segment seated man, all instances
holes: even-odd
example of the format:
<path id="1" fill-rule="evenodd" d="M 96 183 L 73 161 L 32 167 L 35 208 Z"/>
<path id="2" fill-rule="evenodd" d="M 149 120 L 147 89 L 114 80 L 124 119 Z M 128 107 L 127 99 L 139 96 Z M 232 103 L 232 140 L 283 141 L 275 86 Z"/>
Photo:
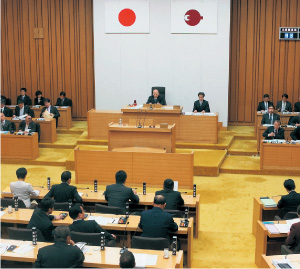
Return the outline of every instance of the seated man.
<path id="1" fill-rule="evenodd" d="M 295 250 L 300 243 L 300 222 L 296 223 L 294 223 L 291 227 L 287 237 L 285 241 L 285 243 L 286 245 L 291 247 L 292 250 Z M 300 219 L 300 206 L 298 206 L 297 209 L 297 214 Z"/>
<path id="2" fill-rule="evenodd" d="M 56 102 L 55 106 L 71 106 L 72 108 L 72 100 L 66 97 L 66 93 L 63 91 L 60 92 L 60 96 L 61 97 L 57 98 L 57 102 Z"/>
<path id="3" fill-rule="evenodd" d="M 300 140 L 300 126 L 299 126 L 294 130 L 292 131 L 291 135 L 290 135 L 293 140 Z"/>
<path id="4" fill-rule="evenodd" d="M 7 117 L 12 117 L 13 115 L 13 111 L 7 107 L 5 105 L 6 101 L 5 99 L 1 99 L 1 106 L 0 113 L 2 113 Z"/>
<path id="5" fill-rule="evenodd" d="M 296 112 L 300 112 L 300 96 L 299 98 L 299 102 L 296 102 L 294 105 L 294 111 Z"/>
<path id="6" fill-rule="evenodd" d="M 54 243 L 55 244 L 43 247 L 38 250 L 37 259 L 34 265 L 34 268 L 71 268 L 82 267 L 85 257 L 83 253 L 75 244 L 71 239 L 70 234 L 70 229 L 66 226 L 58 226 L 54 231 Z"/>
<path id="7" fill-rule="evenodd" d="M 273 106 L 273 103 L 269 101 L 269 94 L 264 94 L 263 99 L 263 100 L 261 103 L 260 101 L 257 109 L 257 111 L 268 111 L 269 106 Z"/>
<path id="8" fill-rule="evenodd" d="M 141 236 L 145 237 L 160 238 L 167 238 L 170 242 L 171 238 L 170 233 L 175 233 L 178 229 L 178 225 L 174 221 L 172 215 L 164 211 L 163 211 L 166 205 L 166 199 L 161 195 L 157 195 L 154 199 L 153 207 L 151 210 L 143 211 L 141 215 L 139 226 L 143 231 Z"/>
<path id="9" fill-rule="evenodd" d="M 280 101 L 278 101 L 276 108 L 278 112 L 283 112 L 287 111 L 292 112 L 292 106 L 290 102 L 286 100 L 288 99 L 288 94 L 283 94 L 282 96 L 282 100 Z"/>
<path id="10" fill-rule="evenodd" d="M 261 125 L 267 124 L 271 124 L 273 125 L 276 120 L 280 120 L 280 116 L 278 114 L 274 113 L 274 106 L 272 105 L 271 104 L 268 108 L 268 113 L 264 114 L 261 121 Z"/>
<path id="11" fill-rule="evenodd" d="M 11 122 L 5 119 L 5 115 L 2 113 L 0 113 L 1 117 L 1 131 L 9 131 L 9 132 L 13 130 L 13 126 Z"/>
<path id="12" fill-rule="evenodd" d="M 112 234 L 109 233 L 103 229 L 101 227 L 95 220 L 84 220 L 85 216 L 85 214 L 83 208 L 80 204 L 76 203 L 70 208 L 69 213 L 70 216 L 73 220 L 73 224 L 69 225 L 70 231 L 86 233 L 99 233 L 104 232 L 105 234 L 105 245 L 110 247 L 114 247 L 116 242 L 115 243 L 116 236 Z M 100 246 L 100 241 L 99 244 Z"/>
<path id="13" fill-rule="evenodd" d="M 19 100 L 18 102 L 18 106 L 16 106 L 15 111 L 15 115 L 14 113 L 13 117 L 17 117 L 26 115 L 30 115 L 33 119 L 35 115 L 34 116 L 34 111 L 30 109 L 30 107 L 26 105 L 25 105 L 23 100 Z"/>
<path id="14" fill-rule="evenodd" d="M 32 121 L 32 118 L 29 114 L 19 125 L 19 131 L 22 131 L 26 133 L 36 132 L 36 123 Z"/>
<path id="15" fill-rule="evenodd" d="M 72 202 L 82 203 L 82 199 L 80 195 L 78 194 L 77 187 L 73 186 L 70 185 L 71 181 L 71 172 L 69 171 L 64 171 L 61 175 L 61 179 L 62 183 L 60 184 L 53 185 L 50 190 L 45 196 L 45 198 L 50 198 L 54 197 L 54 200 L 59 203 L 65 202 L 69 202 L 69 200 L 72 200 Z"/>
<path id="16" fill-rule="evenodd" d="M 204 99 L 205 95 L 204 92 L 199 92 L 198 95 L 199 100 L 196 100 L 194 103 L 193 111 L 194 113 L 199 112 L 205 113 L 206 112 L 210 112 L 209 102 L 205 100 Z"/>
<path id="17" fill-rule="evenodd" d="M 166 201 L 166 205 L 165 209 L 170 210 L 177 210 L 178 208 L 178 206 L 180 206 L 184 205 L 184 201 L 181 196 L 180 192 L 172 190 L 174 189 L 174 181 L 171 179 L 165 179 L 163 187 L 164 189 L 160 191 L 156 191 L 155 195 L 161 195 L 165 197 Z"/>
<path id="18" fill-rule="evenodd" d="M 51 215 L 54 209 L 54 205 L 55 201 L 50 198 L 44 198 L 40 203 L 39 208 L 36 209 L 33 213 L 29 222 L 27 226 L 28 229 L 32 229 L 32 227 L 36 227 L 37 229 L 41 231 L 44 237 L 47 241 L 53 241 L 53 237 L 52 232 L 54 230 L 54 226 L 53 225 L 52 220 L 56 219 L 57 220 L 62 219 L 62 215 L 57 216 Z"/>
<path id="19" fill-rule="evenodd" d="M 105 198 L 108 202 L 108 206 L 118 207 L 122 209 L 125 214 L 126 211 L 126 204 L 129 200 L 133 203 L 139 203 L 139 198 L 137 194 L 136 196 L 136 191 L 131 188 L 125 186 L 125 182 L 127 177 L 127 175 L 125 171 L 121 170 L 117 172 L 115 176 L 116 180 L 116 184 L 114 184 L 106 186 L 106 189 L 104 193 L 105 197 Z"/>
<path id="20" fill-rule="evenodd" d="M 34 100 L 34 105 L 37 105 L 44 106 L 44 102 L 45 98 L 42 96 L 42 92 L 38 90 L 38 92 L 37 90 L 35 94 L 36 98 Z"/>
<path id="21" fill-rule="evenodd" d="M 10 189 L 14 197 L 17 195 L 18 199 L 22 200 L 27 208 L 35 208 L 35 207 L 37 203 L 35 203 L 31 206 L 30 196 L 37 196 L 39 195 L 39 191 L 33 189 L 31 184 L 29 183 L 25 183 L 25 180 L 27 175 L 27 171 L 24 167 L 17 169 L 16 174 L 18 181 L 10 183 Z"/>
<path id="22" fill-rule="evenodd" d="M 159 95 L 159 91 L 156 89 L 153 90 L 153 95 L 149 96 L 148 101 L 147 99 L 147 104 L 157 104 L 166 105 L 166 103 L 165 98 Z"/>
<path id="23" fill-rule="evenodd" d="M 24 105 L 29 106 L 33 105 L 32 104 L 32 101 L 30 97 L 26 95 L 27 89 L 25 88 L 21 88 L 20 90 L 20 94 L 17 98 L 17 105 L 20 100 L 23 101 Z"/>
<path id="24" fill-rule="evenodd" d="M 289 119 L 288 125 L 299 126 L 300 126 L 300 113 L 298 116 L 294 116 Z"/>
<path id="25" fill-rule="evenodd" d="M 300 204 L 300 194 L 295 191 L 295 187 L 296 188 L 294 180 L 290 179 L 288 179 L 284 181 L 284 186 L 286 190 L 288 193 L 288 195 L 286 195 L 282 196 L 277 205 L 277 207 L 281 210 L 280 215 L 281 218 L 283 218 L 286 213 L 291 212 L 296 212 L 297 209 Z"/>
<path id="26" fill-rule="evenodd" d="M 44 118 L 44 112 L 47 110 L 49 112 L 50 116 L 56 119 L 56 128 L 58 124 L 58 117 L 60 117 L 60 115 L 56 107 L 52 106 L 51 105 L 50 99 L 47 99 L 47 97 L 44 101 L 45 106 L 42 110 L 40 114 L 41 119 L 43 116 Z"/>
<path id="27" fill-rule="evenodd" d="M 269 126 L 265 131 L 263 134 L 263 138 L 264 136 L 266 140 L 275 139 L 285 139 L 284 134 L 284 129 L 280 127 L 280 122 L 281 121 L 277 120 L 274 122 L 274 126 Z"/>
<path id="28" fill-rule="evenodd" d="M 120 264 L 119 262 L 120 268 L 135 268 L 136 264 L 135 262 L 135 258 L 132 252 L 127 250 L 123 252 L 120 257 Z"/>

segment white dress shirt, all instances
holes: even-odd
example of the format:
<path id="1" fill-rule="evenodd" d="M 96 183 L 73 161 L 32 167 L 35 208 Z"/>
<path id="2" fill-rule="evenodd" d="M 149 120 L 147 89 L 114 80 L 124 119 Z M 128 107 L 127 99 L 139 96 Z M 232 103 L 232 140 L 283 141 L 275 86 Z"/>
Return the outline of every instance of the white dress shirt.
<path id="1" fill-rule="evenodd" d="M 18 198 L 19 199 L 23 201 L 27 208 L 29 208 L 31 204 L 30 200 L 30 196 L 37 196 L 39 195 L 39 191 L 32 188 L 32 185 L 21 180 L 19 180 L 15 182 L 11 182 L 10 185 L 11 192 L 13 193 L 14 197 L 17 196 Z"/>
<path id="2" fill-rule="evenodd" d="M 19 116 L 23 116 L 24 114 L 24 108 L 26 106 L 23 106 L 23 108 L 20 109 L 20 113 Z"/>

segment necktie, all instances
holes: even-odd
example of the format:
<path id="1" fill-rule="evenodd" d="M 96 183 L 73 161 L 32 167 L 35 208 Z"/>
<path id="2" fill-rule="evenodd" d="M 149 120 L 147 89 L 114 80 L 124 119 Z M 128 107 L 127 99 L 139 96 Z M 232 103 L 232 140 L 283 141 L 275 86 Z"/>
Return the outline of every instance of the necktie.
<path id="1" fill-rule="evenodd" d="M 1 131 L 3 131 L 4 123 L 5 122 L 1 122 Z"/>
<path id="2" fill-rule="evenodd" d="M 278 130 L 276 129 L 274 129 L 275 137 L 277 134 Z"/>
<path id="3" fill-rule="evenodd" d="M 265 110 L 268 110 L 268 104 L 267 106 L 268 102 L 265 102 Z"/>
<path id="4" fill-rule="evenodd" d="M 273 125 L 273 115 L 270 115 L 270 124 Z"/>
<path id="5" fill-rule="evenodd" d="M 284 102 L 282 102 L 282 111 L 285 111 L 286 103 Z"/>

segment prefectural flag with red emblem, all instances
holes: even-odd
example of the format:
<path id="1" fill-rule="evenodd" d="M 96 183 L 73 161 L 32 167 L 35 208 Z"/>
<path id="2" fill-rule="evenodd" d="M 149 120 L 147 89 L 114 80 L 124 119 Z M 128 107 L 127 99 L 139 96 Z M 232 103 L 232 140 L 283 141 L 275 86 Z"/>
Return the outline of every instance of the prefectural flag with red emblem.
<path id="1" fill-rule="evenodd" d="M 124 0 L 125 1 L 105 1 L 105 33 L 149 33 L 149 2 L 145 0 L 128 1 Z"/>
<path id="2" fill-rule="evenodd" d="M 171 33 L 217 33 L 217 10 L 218 8 L 216 0 L 208 0 L 204 1 L 177 1 L 171 3 Z"/>

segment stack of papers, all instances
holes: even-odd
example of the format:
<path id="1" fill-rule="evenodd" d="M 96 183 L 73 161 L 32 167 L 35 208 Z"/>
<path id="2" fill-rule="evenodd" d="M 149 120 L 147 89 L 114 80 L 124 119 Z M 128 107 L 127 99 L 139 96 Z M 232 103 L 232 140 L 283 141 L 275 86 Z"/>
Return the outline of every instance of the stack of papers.
<path id="1" fill-rule="evenodd" d="M 9 131 L 1 131 L 1 134 L 5 134 L 9 133 Z"/>
<path id="2" fill-rule="evenodd" d="M 68 108 L 70 106 L 63 106 L 60 108 Z"/>
<path id="3" fill-rule="evenodd" d="M 269 223 L 264 223 L 265 226 L 271 234 L 277 234 L 281 233 L 279 231 L 274 224 L 275 223 L 273 223 L 267 222 Z"/>
<path id="4" fill-rule="evenodd" d="M 114 223 L 117 224 L 119 219 L 120 218 L 111 218 L 99 216 L 89 216 L 88 220 L 94 220 L 100 225 L 105 225 Z"/>
<path id="5" fill-rule="evenodd" d="M 158 255 L 153 255 L 137 253 L 133 253 L 134 257 L 135 257 L 136 267 L 141 267 L 145 268 L 147 266 L 156 266 L 157 262 Z"/>
<path id="6" fill-rule="evenodd" d="M 4 211 L 0 211 L 0 217 L 1 217 L 7 212 Z"/>
<path id="7" fill-rule="evenodd" d="M 274 224 L 277 229 L 279 232 L 285 234 L 283 233 L 288 233 L 290 230 L 290 226 L 287 224 Z"/>
<path id="8" fill-rule="evenodd" d="M 6 252 L 10 245 L 9 244 L 1 243 L 0 246 L 0 255 L 2 255 Z"/>
<path id="9" fill-rule="evenodd" d="M 286 220 L 286 222 L 289 227 L 290 229 L 291 227 L 294 223 L 296 223 L 300 222 L 300 219 L 298 218 L 294 219 Z"/>
<path id="10" fill-rule="evenodd" d="M 262 198 L 260 199 L 262 203 L 265 207 L 275 207 L 277 206 L 276 202 L 272 199 L 268 198 Z"/>
<path id="11" fill-rule="evenodd" d="M 12 251 L 15 253 L 23 255 L 28 252 L 34 250 L 32 249 L 36 248 L 29 244 L 25 244 L 19 247 Z"/>

